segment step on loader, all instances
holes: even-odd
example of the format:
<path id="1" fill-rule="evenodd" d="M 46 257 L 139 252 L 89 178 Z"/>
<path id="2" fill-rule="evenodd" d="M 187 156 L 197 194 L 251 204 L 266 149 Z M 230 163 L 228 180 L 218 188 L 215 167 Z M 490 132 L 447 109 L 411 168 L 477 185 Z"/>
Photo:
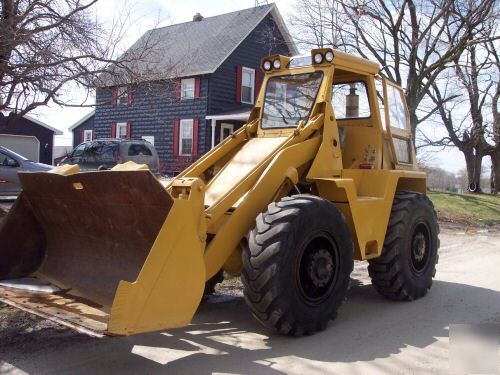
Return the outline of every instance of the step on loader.
<path id="1" fill-rule="evenodd" d="M 373 285 L 380 294 L 390 299 L 408 301 L 422 297 L 430 289 L 438 257 L 438 228 L 435 210 L 426 195 L 426 175 L 417 169 L 408 112 L 402 89 L 380 75 L 378 64 L 332 49 L 314 49 L 308 56 L 290 57 L 275 55 L 264 58 L 261 67 L 265 74 L 261 89 L 247 123 L 164 186 L 143 166 L 127 163 L 108 171 L 80 172 L 77 166 L 57 167 L 49 173 L 19 173 L 23 190 L 0 228 L 0 301 L 94 335 L 129 335 L 188 325 L 202 299 L 206 283 L 219 278 L 222 271 L 242 278 L 245 299 L 254 316 L 267 327 L 284 334 L 300 336 L 324 329 L 345 300 L 354 260 L 367 260 Z"/>

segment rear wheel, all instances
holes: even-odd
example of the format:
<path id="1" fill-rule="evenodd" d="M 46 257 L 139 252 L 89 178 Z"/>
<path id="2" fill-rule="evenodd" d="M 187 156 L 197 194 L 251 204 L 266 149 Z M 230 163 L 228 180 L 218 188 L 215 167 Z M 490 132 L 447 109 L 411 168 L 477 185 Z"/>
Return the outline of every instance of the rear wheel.
<path id="1" fill-rule="evenodd" d="M 381 257 L 369 261 L 368 271 L 374 287 L 382 295 L 393 300 L 413 300 L 423 297 L 431 287 L 432 279 L 435 274 L 435 266 L 438 260 L 439 241 L 438 237 L 439 229 L 436 213 L 431 201 L 425 195 L 415 192 L 398 192 L 395 196 Z"/>
<path id="2" fill-rule="evenodd" d="M 267 211 L 257 217 L 255 228 L 249 234 L 248 247 L 244 248 L 242 277 L 245 298 L 253 314 L 262 324 L 281 333 L 299 336 L 305 334 L 310 334 L 326 328 L 328 321 L 335 318 L 338 309 L 344 301 L 349 282 L 349 277 L 353 267 L 352 252 L 352 243 L 349 230 L 342 215 L 331 202 L 311 195 L 295 195 L 283 198 L 280 202 L 270 204 Z"/>

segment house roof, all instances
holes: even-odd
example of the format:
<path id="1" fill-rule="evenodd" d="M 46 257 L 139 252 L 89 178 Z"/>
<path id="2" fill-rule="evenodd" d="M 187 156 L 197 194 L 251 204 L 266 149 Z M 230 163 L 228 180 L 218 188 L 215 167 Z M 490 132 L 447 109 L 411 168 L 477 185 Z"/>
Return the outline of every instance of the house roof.
<path id="1" fill-rule="evenodd" d="M 267 15 L 271 14 L 289 49 L 292 54 L 297 54 L 298 50 L 275 4 L 270 4 L 205 18 L 197 22 L 192 21 L 168 26 L 147 31 L 122 57 L 122 61 L 126 61 L 130 57 L 131 63 L 125 63 L 132 70 L 139 73 L 145 80 L 156 79 L 162 79 L 213 73 L 256 27 Z M 118 83 L 108 75 L 102 75 L 96 84 L 100 87 Z M 136 76 L 134 80 L 140 80 Z M 145 56 L 140 58 L 141 53 Z M 118 70 L 117 76 L 121 75 Z"/>
<path id="2" fill-rule="evenodd" d="M 55 133 L 53 134 L 56 135 L 62 135 L 63 133 L 62 131 L 51 126 L 31 116 L 27 115 L 23 115 L 22 117 L 38 125 L 50 130 Z M 1 112 L 3 116 L 7 117 L 10 113 L 12 111 L 6 110 L 2 110 Z"/>
<path id="3" fill-rule="evenodd" d="M 95 115 L 95 110 L 93 110 L 87 114 L 80 119 L 68 128 L 69 131 L 72 131 L 90 118 Z"/>

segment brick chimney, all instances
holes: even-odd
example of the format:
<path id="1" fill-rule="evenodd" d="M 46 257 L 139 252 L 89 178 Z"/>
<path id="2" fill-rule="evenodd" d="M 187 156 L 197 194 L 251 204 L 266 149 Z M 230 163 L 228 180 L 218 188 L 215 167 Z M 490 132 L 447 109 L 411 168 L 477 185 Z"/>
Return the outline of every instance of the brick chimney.
<path id="1" fill-rule="evenodd" d="M 198 12 L 193 16 L 193 22 L 198 22 L 202 21 L 204 17 Z"/>

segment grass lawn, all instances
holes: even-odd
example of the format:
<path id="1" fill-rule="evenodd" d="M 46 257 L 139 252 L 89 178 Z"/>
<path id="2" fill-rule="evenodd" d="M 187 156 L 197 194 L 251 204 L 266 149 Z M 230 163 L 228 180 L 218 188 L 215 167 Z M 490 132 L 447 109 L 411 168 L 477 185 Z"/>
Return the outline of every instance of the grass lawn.
<path id="1" fill-rule="evenodd" d="M 471 225 L 475 225 L 500 226 L 500 196 L 495 196 L 483 194 L 470 194 L 468 193 L 462 194 L 447 192 L 434 191 L 427 193 L 434 204 L 440 220 L 464 223 Z"/>

